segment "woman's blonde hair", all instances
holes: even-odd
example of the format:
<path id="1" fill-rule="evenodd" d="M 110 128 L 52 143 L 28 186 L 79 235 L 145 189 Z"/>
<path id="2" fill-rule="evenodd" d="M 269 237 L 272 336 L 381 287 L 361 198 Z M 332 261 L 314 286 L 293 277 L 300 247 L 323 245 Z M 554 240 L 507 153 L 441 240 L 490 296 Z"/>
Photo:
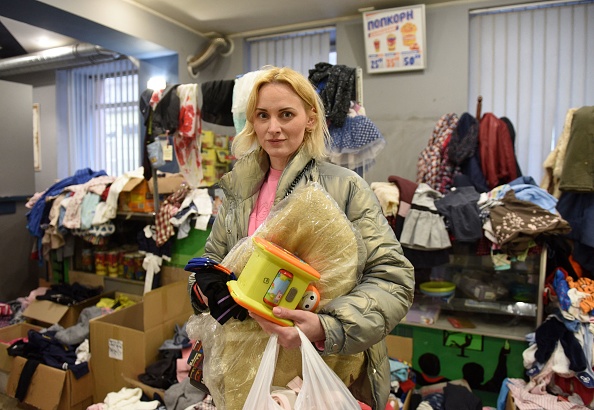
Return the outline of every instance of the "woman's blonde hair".
<path id="1" fill-rule="evenodd" d="M 287 67 L 279 67 L 267 66 L 262 69 L 262 73 L 255 82 L 247 101 L 246 112 L 246 123 L 243 129 L 235 137 L 232 144 L 232 154 L 239 159 L 260 146 L 253 125 L 253 118 L 255 113 L 259 90 L 266 84 L 273 83 L 282 83 L 287 85 L 302 99 L 306 112 L 314 111 L 315 120 L 311 130 L 306 130 L 303 144 L 303 148 L 312 157 L 316 159 L 324 158 L 327 154 L 326 147 L 330 140 L 330 136 L 325 117 L 324 106 L 316 90 L 309 80 L 299 72 Z"/>

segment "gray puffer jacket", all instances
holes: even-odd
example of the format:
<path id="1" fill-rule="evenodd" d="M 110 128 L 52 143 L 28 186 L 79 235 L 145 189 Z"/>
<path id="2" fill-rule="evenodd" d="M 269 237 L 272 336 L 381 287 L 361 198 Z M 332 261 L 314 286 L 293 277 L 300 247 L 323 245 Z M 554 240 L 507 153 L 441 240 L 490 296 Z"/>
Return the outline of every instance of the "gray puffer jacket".
<path id="1" fill-rule="evenodd" d="M 402 249 L 382 212 L 379 202 L 367 183 L 355 173 L 345 168 L 321 161 L 315 161 L 297 181 L 297 185 L 304 184 L 310 179 L 321 184 L 359 231 L 366 246 L 367 257 L 361 280 L 350 293 L 332 300 L 318 312 L 326 337 L 324 355 L 365 353 L 367 367 L 366 378 L 356 381 L 350 388 L 357 399 L 370 404 L 375 409 L 384 409 L 390 392 L 390 372 L 386 346 L 384 339 L 405 316 L 413 300 L 414 286 L 414 273 L 412 265 L 403 255 Z M 248 220 L 269 167 L 268 155 L 258 149 L 237 162 L 232 171 L 223 176 L 219 184 L 226 194 L 205 247 L 205 256 L 221 262 L 237 242 L 248 235 Z M 284 198 L 294 187 L 292 183 L 312 158 L 300 150 L 291 160 L 283 172 L 279 181 L 275 200 L 275 204 Z M 192 286 L 193 278 L 191 274 L 190 279 Z"/>

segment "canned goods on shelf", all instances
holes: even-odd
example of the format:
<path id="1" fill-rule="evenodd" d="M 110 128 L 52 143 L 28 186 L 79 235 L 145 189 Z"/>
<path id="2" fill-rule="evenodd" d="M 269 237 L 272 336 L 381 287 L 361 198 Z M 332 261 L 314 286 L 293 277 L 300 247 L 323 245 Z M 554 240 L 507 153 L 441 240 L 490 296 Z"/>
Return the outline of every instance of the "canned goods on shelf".
<path id="1" fill-rule="evenodd" d="M 94 253 L 95 265 L 95 274 L 103 276 L 107 275 L 107 253 L 104 251 L 95 251 Z"/>
<path id="2" fill-rule="evenodd" d="M 93 250 L 90 248 L 86 248 L 82 250 L 81 255 L 81 269 L 84 271 L 89 272 L 93 272 L 94 268 L 94 259 Z"/>
<path id="3" fill-rule="evenodd" d="M 113 251 L 108 251 L 106 254 L 106 260 L 107 272 L 110 277 L 117 277 L 118 275 L 119 255 L 119 251 L 115 250 L 111 250 Z"/>
<path id="4" fill-rule="evenodd" d="M 135 256 L 136 264 L 135 263 L 136 270 L 133 279 L 137 280 L 144 281 L 146 273 L 144 267 L 143 269 L 144 254 L 137 252 Z"/>
<path id="5" fill-rule="evenodd" d="M 136 252 L 126 252 L 123 257 L 123 277 L 127 279 L 134 279 L 137 269 L 136 265 L 137 261 L 136 256 Z"/>

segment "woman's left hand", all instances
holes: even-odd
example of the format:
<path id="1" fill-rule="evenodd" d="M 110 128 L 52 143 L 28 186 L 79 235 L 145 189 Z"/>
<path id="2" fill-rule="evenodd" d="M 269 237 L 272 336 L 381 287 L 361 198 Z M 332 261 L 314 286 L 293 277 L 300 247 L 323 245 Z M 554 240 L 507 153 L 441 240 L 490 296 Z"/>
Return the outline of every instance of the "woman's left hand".
<path id="1" fill-rule="evenodd" d="M 325 334 L 319 318 L 317 314 L 308 311 L 300 310 L 294 310 L 278 307 L 274 307 L 272 311 L 275 317 L 291 320 L 308 338 L 312 342 L 320 341 L 325 339 Z M 301 341 L 296 329 L 292 326 L 282 326 L 275 323 L 255 314 L 250 312 L 250 316 L 257 321 L 263 330 L 269 334 L 278 334 L 278 343 L 284 348 L 290 349 L 300 347 Z"/>

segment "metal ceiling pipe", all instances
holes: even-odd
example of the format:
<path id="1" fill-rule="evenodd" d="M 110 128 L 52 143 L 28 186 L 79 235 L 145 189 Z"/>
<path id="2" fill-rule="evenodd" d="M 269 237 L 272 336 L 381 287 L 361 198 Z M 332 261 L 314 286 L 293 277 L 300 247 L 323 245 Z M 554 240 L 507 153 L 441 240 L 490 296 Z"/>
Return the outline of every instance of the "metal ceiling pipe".
<path id="1" fill-rule="evenodd" d="M 21 56 L 13 57 L 0 60 L 0 76 L 8 76 L 50 70 L 74 67 L 116 60 L 120 58 L 121 54 L 108 50 L 96 45 L 85 43 L 79 43 L 73 45 L 54 48 Z"/>
<path id="2" fill-rule="evenodd" d="M 187 65 L 189 74 L 194 78 L 198 78 L 199 70 L 213 59 L 216 52 L 225 57 L 229 55 L 233 52 L 234 46 L 233 41 L 227 38 L 221 37 L 217 37 L 212 39 L 207 47 L 200 54 L 193 56 L 189 56 L 187 59 Z"/>

